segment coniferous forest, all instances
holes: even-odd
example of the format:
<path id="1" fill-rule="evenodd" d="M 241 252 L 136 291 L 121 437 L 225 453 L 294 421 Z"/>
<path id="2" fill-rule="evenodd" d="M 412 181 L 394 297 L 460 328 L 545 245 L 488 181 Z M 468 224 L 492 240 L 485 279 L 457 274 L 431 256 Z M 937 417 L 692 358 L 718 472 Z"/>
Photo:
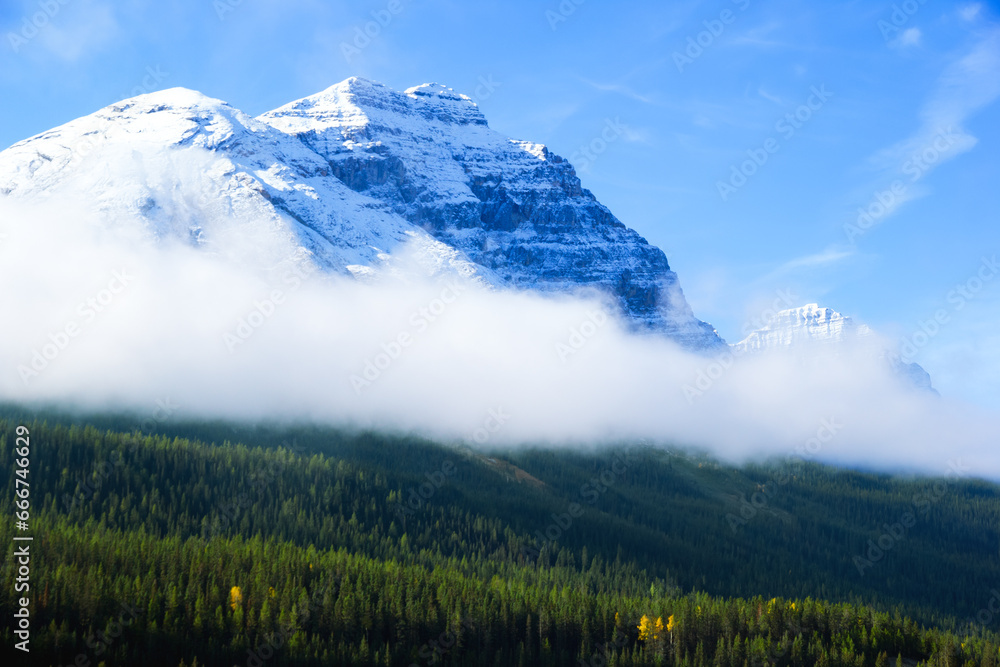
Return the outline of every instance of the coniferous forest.
<path id="1" fill-rule="evenodd" d="M 0 506 L 7 517 L 0 534 L 9 546 L 16 532 L 15 427 L 30 430 L 31 653 L 14 652 L 13 623 L 0 629 L 11 664 L 96 666 L 333 665 L 599 665 L 777 666 L 996 665 L 1000 656 L 1000 614 L 994 613 L 1000 549 L 998 488 L 963 471 L 933 479 L 845 471 L 797 459 L 736 468 L 692 452 L 625 442 L 599 449 L 529 448 L 484 452 L 407 436 L 304 426 L 244 426 L 225 423 L 140 423 L 133 417 L 33 413 L 8 405 L 0 422 Z M 6 620 L 17 610 L 17 563 L 7 548 L 0 602 Z"/>

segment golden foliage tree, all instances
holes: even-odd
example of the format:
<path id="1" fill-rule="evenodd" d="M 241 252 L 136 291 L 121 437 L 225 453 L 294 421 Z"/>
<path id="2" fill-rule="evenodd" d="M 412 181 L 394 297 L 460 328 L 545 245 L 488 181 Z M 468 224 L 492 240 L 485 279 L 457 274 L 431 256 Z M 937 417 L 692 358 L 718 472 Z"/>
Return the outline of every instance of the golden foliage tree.
<path id="1" fill-rule="evenodd" d="M 242 592 L 240 586 L 232 586 L 230 593 L 230 604 L 231 608 L 235 611 L 242 602 Z"/>
<path id="2" fill-rule="evenodd" d="M 652 625 L 648 615 L 643 615 L 638 626 L 637 627 L 639 631 L 639 640 L 644 642 L 648 641 L 652 632 Z"/>

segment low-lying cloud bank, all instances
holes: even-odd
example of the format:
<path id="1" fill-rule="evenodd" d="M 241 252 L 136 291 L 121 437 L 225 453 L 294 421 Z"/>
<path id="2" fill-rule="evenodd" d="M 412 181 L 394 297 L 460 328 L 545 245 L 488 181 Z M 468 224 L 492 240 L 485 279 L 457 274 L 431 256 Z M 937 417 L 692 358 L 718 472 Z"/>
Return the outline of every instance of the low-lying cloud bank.
<path id="1" fill-rule="evenodd" d="M 999 416 L 907 389 L 866 349 L 845 349 L 805 361 L 788 356 L 745 357 L 724 365 L 655 337 L 631 336 L 599 300 L 492 291 L 457 279 L 420 279 L 397 269 L 392 276 L 366 284 L 313 271 L 288 238 L 269 226 L 220 222 L 199 231 L 200 247 L 168 240 L 177 235 L 142 227 L 140 220 L 110 221 L 67 199 L 29 207 L 0 198 L 0 313 L 0 399 L 27 403 L 56 401 L 88 409 L 152 410 L 158 400 L 180 405 L 180 415 L 249 419 L 306 419 L 335 424 L 416 431 L 432 437 L 492 445 L 531 443 L 564 446 L 642 438 L 663 444 L 702 447 L 732 462 L 767 456 L 792 456 L 890 470 L 906 469 L 944 475 L 958 459 L 978 476 L 1000 479 Z"/>

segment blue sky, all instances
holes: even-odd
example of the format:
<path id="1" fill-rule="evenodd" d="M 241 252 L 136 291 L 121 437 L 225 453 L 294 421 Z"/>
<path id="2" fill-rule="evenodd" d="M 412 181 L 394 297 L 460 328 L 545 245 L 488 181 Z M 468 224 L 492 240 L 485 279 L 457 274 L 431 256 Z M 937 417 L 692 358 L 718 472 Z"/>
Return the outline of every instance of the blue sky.
<path id="1" fill-rule="evenodd" d="M 620 219 L 665 250 L 697 315 L 713 324 L 728 341 L 740 340 L 744 327 L 790 291 L 796 305 L 816 301 L 861 319 L 886 334 L 915 341 L 913 359 L 927 367 L 941 392 L 1000 408 L 1000 280 L 981 260 L 1000 253 L 1000 171 L 997 157 L 1000 144 L 1000 9 L 995 2 L 933 2 L 767 3 L 751 1 L 606 3 L 594 0 L 475 2 L 416 0 L 354 2 L 236 0 L 155 2 L 135 0 L 11 0 L 0 5 L 0 145 L 5 146 L 139 92 L 182 85 L 219 98 L 255 115 L 359 74 L 398 89 L 436 81 L 476 97 L 494 130 L 543 143 L 576 163 L 583 181 Z M 381 24 L 367 42 L 356 35 L 378 17 Z M 940 312 L 945 314 L 932 336 L 920 332 Z M 597 141 L 609 123 L 618 128 L 606 144 Z M 859 207 L 874 215 L 858 225 Z"/>

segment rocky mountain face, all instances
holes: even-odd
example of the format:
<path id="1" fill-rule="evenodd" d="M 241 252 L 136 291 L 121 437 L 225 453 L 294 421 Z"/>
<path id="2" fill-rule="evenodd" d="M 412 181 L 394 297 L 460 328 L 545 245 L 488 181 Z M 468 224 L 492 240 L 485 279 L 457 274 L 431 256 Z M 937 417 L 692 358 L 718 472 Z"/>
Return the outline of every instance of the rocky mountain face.
<path id="1" fill-rule="evenodd" d="M 734 352 L 741 354 L 780 350 L 798 350 L 811 347 L 810 352 L 814 353 L 817 348 L 835 354 L 839 345 L 860 344 L 870 348 L 873 358 L 888 365 L 894 373 L 910 386 L 935 393 L 928 373 L 918 364 L 901 360 L 897 352 L 880 347 L 873 332 L 867 325 L 855 322 L 853 318 L 814 303 L 796 308 L 779 311 L 765 326 L 750 333 L 743 341 L 730 345 Z"/>
<path id="2" fill-rule="evenodd" d="M 436 83 L 418 86 L 399 93 L 367 80 L 351 78 L 325 91 L 259 116 L 259 120 L 295 137 L 330 163 L 332 173 L 350 188 L 387 204 L 399 215 L 488 270 L 506 287 L 563 291 L 595 288 L 614 295 L 638 330 L 664 333 L 694 349 L 721 345 L 712 327 L 694 318 L 663 252 L 629 229 L 583 187 L 571 164 L 539 144 L 511 139 L 491 130 L 473 100 Z"/>
<path id="3" fill-rule="evenodd" d="M 179 87 L 126 100 L 22 142 L 0 153 L 0 196 L 30 199 L 46 198 L 67 182 L 84 191 L 105 216 L 135 219 L 143 233 L 157 239 L 171 238 L 217 250 L 229 233 L 252 227 L 294 242 L 302 260 L 326 270 L 362 277 L 391 268 L 396 254 L 407 248 L 428 274 L 457 273 L 497 287 L 555 292 L 597 291 L 611 296 L 637 331 L 666 335 L 692 349 L 713 349 L 725 345 L 711 326 L 694 318 L 664 253 L 627 227 L 582 186 L 571 164 L 542 145 L 510 139 L 490 129 L 474 101 L 441 85 L 429 84 L 398 92 L 370 81 L 353 77 L 322 92 L 253 118 L 218 100 Z"/>

